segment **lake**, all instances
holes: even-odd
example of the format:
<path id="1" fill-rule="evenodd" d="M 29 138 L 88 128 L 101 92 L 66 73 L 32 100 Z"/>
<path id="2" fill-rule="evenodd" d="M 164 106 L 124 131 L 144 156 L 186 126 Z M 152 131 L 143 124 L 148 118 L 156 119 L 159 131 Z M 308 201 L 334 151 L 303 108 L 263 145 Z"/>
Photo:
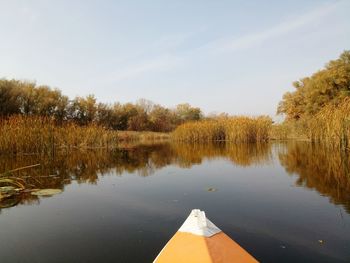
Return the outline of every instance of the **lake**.
<path id="1" fill-rule="evenodd" d="M 232 144 L 228 143 L 202 144 L 183 144 L 165 143 L 141 145 L 126 144 L 114 151 L 80 151 L 56 154 L 48 157 L 39 157 L 34 155 L 0 156 L 0 173 L 19 167 L 40 163 L 40 166 L 15 172 L 14 176 L 20 177 L 34 188 L 58 188 L 64 191 L 60 194 L 41 198 L 27 193 L 0 202 L 0 262 L 151 262 L 181 225 L 193 208 L 205 210 L 207 217 L 261 262 L 350 262 L 350 160 L 348 155 L 306 142 L 291 142 L 256 144 Z"/>

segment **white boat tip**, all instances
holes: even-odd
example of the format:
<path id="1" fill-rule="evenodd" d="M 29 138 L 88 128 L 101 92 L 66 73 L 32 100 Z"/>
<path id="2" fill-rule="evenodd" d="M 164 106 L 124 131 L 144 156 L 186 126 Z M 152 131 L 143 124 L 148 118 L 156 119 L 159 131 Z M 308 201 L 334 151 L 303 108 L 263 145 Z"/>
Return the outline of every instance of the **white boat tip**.
<path id="1" fill-rule="evenodd" d="M 193 209 L 190 214 L 181 227 L 180 226 L 179 232 L 184 232 L 193 234 L 206 237 L 210 237 L 222 231 L 216 226 L 208 219 L 206 217 L 205 212 L 198 209 Z"/>

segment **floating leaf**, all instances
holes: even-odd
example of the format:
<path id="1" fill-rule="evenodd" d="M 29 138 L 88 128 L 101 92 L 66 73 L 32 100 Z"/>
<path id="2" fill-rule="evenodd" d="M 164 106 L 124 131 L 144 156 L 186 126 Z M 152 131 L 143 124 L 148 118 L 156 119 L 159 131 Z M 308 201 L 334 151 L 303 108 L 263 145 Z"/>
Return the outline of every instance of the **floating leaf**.
<path id="1" fill-rule="evenodd" d="M 19 187 L 17 188 L 25 189 L 24 185 L 18 181 L 20 181 L 20 179 L 18 178 L 11 179 L 9 178 L 1 178 L 0 181 L 1 184 L 9 184 Z"/>
<path id="2" fill-rule="evenodd" d="M 38 191 L 41 189 L 26 189 L 21 192 L 25 193 L 29 193 Z"/>
<path id="3" fill-rule="evenodd" d="M 49 196 L 61 193 L 63 191 L 60 189 L 40 189 L 42 190 L 35 191 L 31 193 L 32 195 L 41 196 Z"/>
<path id="4" fill-rule="evenodd" d="M 2 193 L 6 193 L 15 191 L 16 188 L 12 186 L 2 186 L 4 187 L 0 187 L 0 192 Z"/>

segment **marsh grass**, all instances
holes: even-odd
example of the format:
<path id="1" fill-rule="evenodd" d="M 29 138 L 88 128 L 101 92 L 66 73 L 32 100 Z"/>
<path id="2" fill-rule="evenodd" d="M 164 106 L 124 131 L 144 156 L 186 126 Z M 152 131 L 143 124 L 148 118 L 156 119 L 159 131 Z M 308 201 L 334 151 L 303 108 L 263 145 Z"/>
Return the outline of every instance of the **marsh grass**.
<path id="1" fill-rule="evenodd" d="M 339 148 L 343 150 L 350 150 L 350 98 L 346 98 L 343 102 L 338 105 L 329 104 L 322 109 L 310 122 L 310 133 L 311 139 L 315 142 L 319 142 L 326 145 Z"/>
<path id="2" fill-rule="evenodd" d="M 165 141 L 169 140 L 170 136 L 169 133 L 154 132 L 146 131 L 142 132 L 134 131 L 118 131 L 118 140 L 121 142 L 148 142 L 161 141 Z"/>
<path id="3" fill-rule="evenodd" d="M 312 142 L 321 144 L 328 147 L 335 148 L 345 151 L 350 151 L 350 98 L 345 98 L 340 104 L 329 104 L 325 106 L 316 114 L 312 116 L 305 116 L 297 120 L 287 120 L 280 124 L 276 124 L 272 125 L 269 135 L 270 139 L 283 140 L 291 140 L 295 139 L 300 140 L 311 140 Z"/>
<path id="4" fill-rule="evenodd" d="M 189 122 L 179 126 L 172 134 L 172 138 L 177 141 L 200 142 L 219 141 L 242 142 L 248 143 L 251 142 L 261 142 L 269 140 L 269 133 L 272 123 L 271 118 L 263 116 L 254 118 L 250 117 L 238 116 L 234 117 L 213 119 L 191 122 Z"/>
<path id="5" fill-rule="evenodd" d="M 52 119 L 43 117 L 12 116 L 6 119 L 2 119 L 0 122 L 0 153 L 10 154 L 25 153 L 45 154 L 52 153 L 59 149 L 79 148 L 100 147 L 113 147 L 117 145 L 118 139 L 117 133 L 103 128 L 96 125 L 80 126 L 72 123 L 68 123 L 61 125 L 57 125 Z"/>
<path id="6" fill-rule="evenodd" d="M 282 122 L 284 123 L 273 124 L 271 127 L 269 135 L 269 139 L 276 140 L 310 140 L 310 120 L 308 119 L 301 119 L 297 121 L 293 120 L 289 120 Z"/>
<path id="7" fill-rule="evenodd" d="M 113 148 L 117 147 L 120 141 L 135 141 L 158 140 L 165 140 L 169 137 L 167 134 L 152 132 L 122 132 L 105 129 L 104 127 L 93 124 L 82 126 L 72 123 L 64 123 L 58 126 L 55 121 L 47 117 L 27 116 L 14 116 L 0 120 L 0 154 L 17 154 L 21 153 L 30 154 L 52 154 L 59 150 L 83 149 L 96 148 Z"/>

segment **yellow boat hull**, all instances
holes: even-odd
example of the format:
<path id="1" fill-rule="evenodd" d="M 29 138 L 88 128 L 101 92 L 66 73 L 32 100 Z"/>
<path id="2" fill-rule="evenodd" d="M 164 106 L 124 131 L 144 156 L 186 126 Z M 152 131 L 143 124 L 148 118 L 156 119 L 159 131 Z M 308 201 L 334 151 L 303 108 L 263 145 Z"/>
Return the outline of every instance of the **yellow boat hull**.
<path id="1" fill-rule="evenodd" d="M 216 262 L 224 263 L 228 262 L 233 263 L 256 263 L 258 261 L 228 236 L 219 229 L 206 218 L 204 212 L 197 210 L 193 210 L 191 214 L 184 224 L 166 245 L 155 260 L 156 263 L 203 263 L 211 263 Z"/>

